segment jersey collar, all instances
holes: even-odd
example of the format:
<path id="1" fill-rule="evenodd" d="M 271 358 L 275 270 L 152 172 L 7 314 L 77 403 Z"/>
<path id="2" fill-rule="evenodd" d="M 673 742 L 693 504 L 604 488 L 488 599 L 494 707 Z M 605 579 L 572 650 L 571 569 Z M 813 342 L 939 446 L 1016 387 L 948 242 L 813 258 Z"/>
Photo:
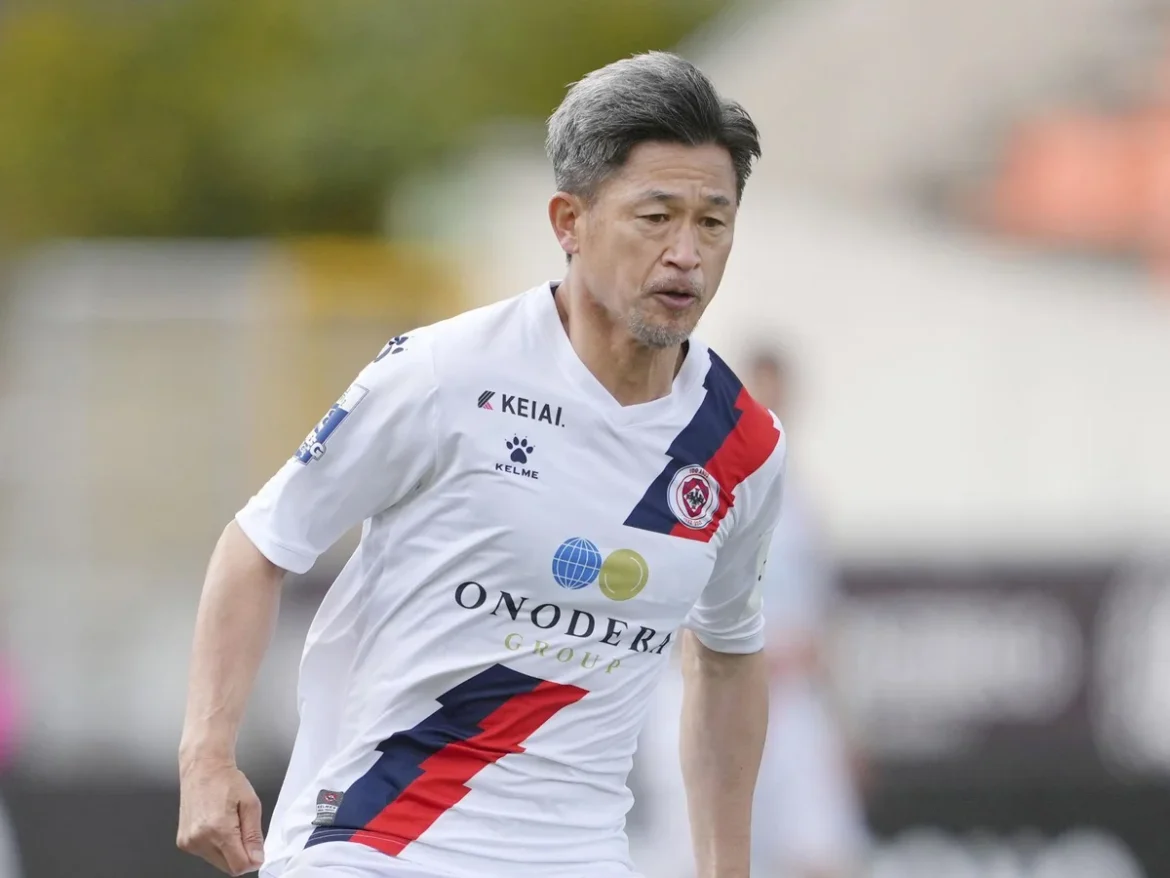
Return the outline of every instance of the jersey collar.
<path id="1" fill-rule="evenodd" d="M 683 364 L 676 375 L 669 395 L 645 403 L 623 406 L 583 363 L 574 349 L 561 321 L 553 294 L 561 282 L 551 281 L 534 290 L 542 332 L 552 339 L 555 359 L 564 376 L 580 392 L 593 401 L 598 410 L 614 423 L 630 424 L 664 416 L 689 395 L 692 388 L 701 383 L 708 360 L 706 348 L 692 337 L 687 344 Z"/>

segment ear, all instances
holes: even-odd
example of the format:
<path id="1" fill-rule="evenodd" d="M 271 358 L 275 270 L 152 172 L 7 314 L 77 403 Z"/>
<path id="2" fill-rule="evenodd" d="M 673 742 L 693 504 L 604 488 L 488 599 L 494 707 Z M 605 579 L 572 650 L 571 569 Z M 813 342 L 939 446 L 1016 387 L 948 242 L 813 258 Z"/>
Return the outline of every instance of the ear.
<path id="1" fill-rule="evenodd" d="M 570 256 L 579 252 L 580 246 L 581 223 L 585 213 L 585 205 L 579 197 L 562 191 L 555 194 L 551 199 L 548 207 L 549 219 L 557 239 L 564 252 Z"/>

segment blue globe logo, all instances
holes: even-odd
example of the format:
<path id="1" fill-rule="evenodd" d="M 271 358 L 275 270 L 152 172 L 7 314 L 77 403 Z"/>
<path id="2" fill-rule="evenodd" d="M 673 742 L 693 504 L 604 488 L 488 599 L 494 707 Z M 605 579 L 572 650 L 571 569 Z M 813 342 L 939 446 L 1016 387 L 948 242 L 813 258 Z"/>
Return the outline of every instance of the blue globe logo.
<path id="1" fill-rule="evenodd" d="M 581 538 L 571 538 L 560 545 L 556 551 L 552 564 L 552 574 L 557 583 L 563 587 L 574 590 L 583 588 L 594 582 L 600 574 L 602 563 L 602 558 L 597 546 L 591 541 Z"/>

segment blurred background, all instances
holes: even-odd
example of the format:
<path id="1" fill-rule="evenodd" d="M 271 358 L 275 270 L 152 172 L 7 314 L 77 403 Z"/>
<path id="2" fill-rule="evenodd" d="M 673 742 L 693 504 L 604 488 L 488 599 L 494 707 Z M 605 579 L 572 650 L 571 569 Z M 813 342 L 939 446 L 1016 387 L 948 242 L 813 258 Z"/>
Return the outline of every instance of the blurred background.
<path id="1" fill-rule="evenodd" d="M 856 878 L 1159 878 L 1170 869 L 1170 304 L 1170 2 L 1158 0 L 604 0 L 559 5 L 541 0 L 0 0 L 0 432 L 10 444 L 0 458 L 0 793 L 15 842 L 0 816 L 0 877 L 210 876 L 210 870 L 175 852 L 176 763 L 190 635 L 205 562 L 220 530 L 390 335 L 560 276 L 564 262 L 544 219 L 553 177 L 541 150 L 542 122 L 579 75 L 635 51 L 672 47 L 695 61 L 759 122 L 766 153 L 747 189 L 728 275 L 700 331 L 739 370 L 767 350 L 787 363 L 790 464 L 834 599 L 818 625 L 819 669 L 862 804 L 869 844 Z M 295 731 L 294 681 L 303 634 L 321 596 L 352 547 L 350 540 L 290 584 L 239 754 L 270 808 Z M 678 792 L 662 770 L 639 762 L 630 831 L 647 876 L 679 876 L 662 852 L 680 847 L 665 811 Z"/>

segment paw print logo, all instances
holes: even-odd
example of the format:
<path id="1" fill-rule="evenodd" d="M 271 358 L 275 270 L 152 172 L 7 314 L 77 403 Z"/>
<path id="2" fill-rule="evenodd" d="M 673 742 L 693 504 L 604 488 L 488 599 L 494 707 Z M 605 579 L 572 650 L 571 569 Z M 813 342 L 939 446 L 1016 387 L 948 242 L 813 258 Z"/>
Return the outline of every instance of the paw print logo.
<path id="1" fill-rule="evenodd" d="M 409 340 L 409 335 L 400 335 L 391 339 L 383 348 L 379 354 L 375 357 L 374 362 L 378 362 L 388 355 L 401 353 L 405 348 L 405 343 Z"/>
<path id="2" fill-rule="evenodd" d="M 506 442 L 506 446 L 511 452 L 510 459 L 517 464 L 527 464 L 529 455 L 533 453 L 535 447 L 528 445 L 528 438 L 522 439 L 514 436 L 512 440 Z"/>

